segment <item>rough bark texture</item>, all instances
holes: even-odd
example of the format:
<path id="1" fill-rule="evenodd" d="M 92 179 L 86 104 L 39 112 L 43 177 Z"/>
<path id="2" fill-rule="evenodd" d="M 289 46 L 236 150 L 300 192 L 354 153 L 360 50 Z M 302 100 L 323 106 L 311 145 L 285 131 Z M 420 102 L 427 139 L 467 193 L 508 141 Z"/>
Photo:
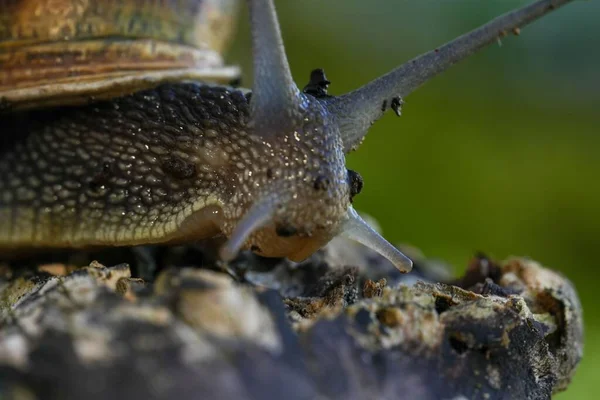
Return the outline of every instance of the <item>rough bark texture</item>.
<path id="1" fill-rule="evenodd" d="M 545 399 L 566 388 L 582 355 L 582 329 L 581 308 L 572 285 L 562 276 L 530 260 L 512 259 L 498 264 L 482 256 L 473 259 L 465 275 L 454 282 L 440 265 L 418 259 L 414 273 L 403 275 L 378 256 L 360 246 L 338 239 L 300 265 L 283 260 L 268 260 L 244 253 L 222 273 L 206 248 L 177 248 L 147 253 L 143 259 L 160 268 L 152 285 L 131 277 L 129 265 L 104 266 L 93 261 L 88 267 L 72 271 L 63 264 L 34 268 L 2 268 L 0 287 L 0 398 L 31 399 L 153 399 L 158 398 L 269 399 Z"/>

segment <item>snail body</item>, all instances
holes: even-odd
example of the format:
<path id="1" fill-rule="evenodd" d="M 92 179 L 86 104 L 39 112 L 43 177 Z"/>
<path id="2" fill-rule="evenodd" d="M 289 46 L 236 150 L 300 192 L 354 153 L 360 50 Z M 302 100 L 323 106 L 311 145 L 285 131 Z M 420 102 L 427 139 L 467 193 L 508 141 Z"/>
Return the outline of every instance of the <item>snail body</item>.
<path id="1" fill-rule="evenodd" d="M 0 242 L 7 247 L 57 247 L 131 245 L 168 242 L 179 243 L 222 234 L 230 236 L 236 224 L 255 199 L 271 196 L 272 185 L 277 187 L 277 201 L 283 201 L 283 194 L 289 195 L 285 212 L 269 230 L 261 230 L 250 244 L 256 252 L 271 256 L 288 256 L 299 260 L 317 249 L 310 247 L 295 258 L 294 251 L 302 251 L 304 244 L 299 243 L 331 227 L 350 199 L 349 186 L 325 183 L 347 180 L 347 172 L 342 162 L 343 153 L 340 141 L 333 138 L 325 141 L 304 136 L 300 143 L 291 131 L 287 137 L 260 138 L 247 133 L 250 113 L 248 100 L 242 91 L 193 83 L 168 83 L 126 96 L 85 106 L 32 110 L 12 114 L 0 121 L 0 130 L 18 139 L 15 143 L 5 143 L 8 148 L 0 161 L 1 220 L 10 222 L 0 227 Z M 308 210 L 300 202 L 324 202 L 318 210 Z M 27 138 L 21 139 L 25 127 Z"/>
<path id="2" fill-rule="evenodd" d="M 398 115 L 402 98 L 428 79 L 497 38 L 500 31 L 518 27 L 568 1 L 543 0 L 505 16 L 434 51 L 417 58 L 352 93 L 337 97 L 327 95 L 327 80 L 321 70 L 315 70 L 305 90 L 299 90 L 292 81 L 272 0 L 249 0 L 254 52 L 254 83 L 252 92 L 225 86 L 218 82 L 235 78 L 237 69 L 224 66 L 219 55 L 229 30 L 220 25 L 231 23 L 235 2 L 231 0 L 147 2 L 117 2 L 4 0 L 0 22 L 0 97 L 3 110 L 0 116 L 0 251 L 101 246 L 126 246 L 157 243 L 181 243 L 221 235 L 227 238 L 219 254 L 227 262 L 244 247 L 267 257 L 286 257 L 299 262 L 341 233 L 380 252 L 402 271 L 410 271 L 412 262 L 365 223 L 352 208 L 352 199 L 362 188 L 361 176 L 345 167 L 345 154 L 358 147 L 372 123 L 391 107 Z M 44 7 L 60 17 L 51 24 L 42 18 Z"/>
<path id="3" fill-rule="evenodd" d="M 323 136 L 325 110 L 314 100 L 316 110 L 308 125 L 300 113 L 292 117 L 305 125 L 303 133 L 292 130 L 266 136 L 252 134 L 249 92 L 221 86 L 220 82 L 237 78 L 238 69 L 223 65 L 220 54 L 230 30 L 201 28 L 230 24 L 236 7 L 235 1 L 132 2 L 128 7 L 115 2 L 47 1 L 12 0 L 4 6 L 3 43 L 0 95 L 10 109 L 0 117 L 2 137 L 0 168 L 0 247 L 4 252 L 18 249 L 123 246 L 157 243 L 182 243 L 220 235 L 230 237 L 239 221 L 259 198 L 286 205 L 273 216 L 271 226 L 258 230 L 232 250 L 230 257 L 243 245 L 260 254 L 302 260 L 330 240 L 350 202 L 350 190 L 340 135 Z M 316 209 L 304 206 L 313 203 L 321 204 Z"/>

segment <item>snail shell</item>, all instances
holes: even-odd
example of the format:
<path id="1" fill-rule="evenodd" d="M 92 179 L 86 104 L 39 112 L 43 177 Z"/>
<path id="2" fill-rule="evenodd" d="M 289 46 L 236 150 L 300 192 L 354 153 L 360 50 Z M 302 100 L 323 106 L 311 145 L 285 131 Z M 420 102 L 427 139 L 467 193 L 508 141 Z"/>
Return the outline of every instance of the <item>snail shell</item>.
<path id="1" fill-rule="evenodd" d="M 222 54 L 234 30 L 239 0 L 126 1 L 110 0 L 97 1 L 87 0 L 0 0 L 0 98 L 13 109 L 84 103 L 93 100 L 111 98 L 146 88 L 154 87 L 161 83 L 194 80 L 209 82 L 229 82 L 239 76 L 239 68 L 224 65 Z"/>

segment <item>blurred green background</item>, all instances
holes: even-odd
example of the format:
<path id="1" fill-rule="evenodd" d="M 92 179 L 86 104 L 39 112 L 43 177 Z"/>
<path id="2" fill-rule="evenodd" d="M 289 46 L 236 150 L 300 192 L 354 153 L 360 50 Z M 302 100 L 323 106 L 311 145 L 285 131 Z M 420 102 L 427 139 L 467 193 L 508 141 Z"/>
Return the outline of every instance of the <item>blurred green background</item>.
<path id="1" fill-rule="evenodd" d="M 596 265 L 600 234 L 600 111 L 600 22 L 600 2 L 576 1 L 523 29 L 520 38 L 509 37 L 458 65 L 407 98 L 401 119 L 390 113 L 374 125 L 362 146 L 348 157 L 348 165 L 362 174 L 366 186 L 356 201 L 356 208 L 377 218 L 390 241 L 408 243 L 422 249 L 427 256 L 448 261 L 459 274 L 475 251 L 482 251 L 500 260 L 512 255 L 529 256 L 566 274 L 575 284 L 585 309 L 586 342 L 583 360 L 569 389 L 556 398 L 563 399 L 593 399 L 600 375 L 600 317 L 595 298 L 600 270 Z M 305 0 L 276 2 L 292 72 L 300 88 L 307 84 L 310 70 L 322 66 L 332 82 L 330 93 L 336 95 L 352 90 L 414 56 L 431 49 L 527 1 L 424 0 L 400 1 L 368 0 Z M 251 85 L 251 53 L 246 10 L 242 12 L 240 28 L 228 59 L 244 68 L 243 84 Z"/>

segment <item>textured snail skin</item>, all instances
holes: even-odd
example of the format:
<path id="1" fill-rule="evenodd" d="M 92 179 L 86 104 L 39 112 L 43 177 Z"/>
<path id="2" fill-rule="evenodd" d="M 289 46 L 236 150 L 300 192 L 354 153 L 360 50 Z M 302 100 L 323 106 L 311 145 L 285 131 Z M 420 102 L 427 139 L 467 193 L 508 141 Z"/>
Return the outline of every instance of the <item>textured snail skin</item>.
<path id="1" fill-rule="evenodd" d="M 237 90 L 189 83 L 169 84 L 121 98 L 82 107 L 67 107 L 5 115 L 0 120 L 0 130 L 3 134 L 0 157 L 0 221 L 0 247 L 15 249 L 37 247 L 79 247 L 101 245 L 129 245 L 157 242 L 182 242 L 223 234 L 229 237 L 235 224 L 256 199 L 271 197 L 283 207 L 269 228 L 257 231 L 249 239 L 246 246 L 265 256 L 287 256 L 300 259 L 313 252 L 337 233 L 336 229 L 350 202 L 350 189 L 340 134 L 323 135 L 323 131 L 334 129 L 319 101 L 307 94 L 303 108 L 311 115 L 291 114 L 296 130 L 278 132 L 277 136 L 259 137 L 249 133 L 249 96 Z"/>

